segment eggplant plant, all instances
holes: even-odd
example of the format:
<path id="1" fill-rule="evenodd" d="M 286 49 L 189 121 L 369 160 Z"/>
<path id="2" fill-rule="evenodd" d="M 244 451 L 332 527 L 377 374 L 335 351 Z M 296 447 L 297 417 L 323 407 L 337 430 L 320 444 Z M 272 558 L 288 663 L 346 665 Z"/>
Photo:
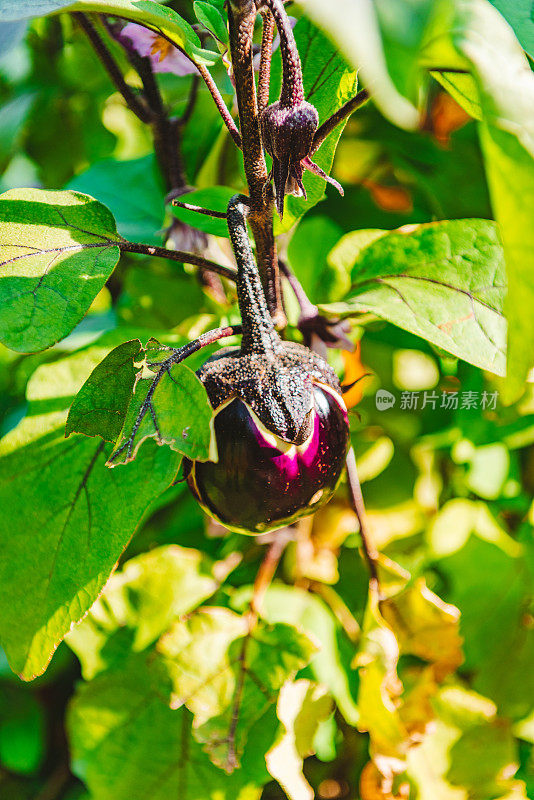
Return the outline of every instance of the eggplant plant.
<path id="1" fill-rule="evenodd" d="M 0 794 L 4 797 L 223 800 L 346 798 L 412 800 L 429 797 L 526 798 L 532 724 L 532 643 L 529 605 L 531 396 L 525 387 L 534 352 L 532 254 L 534 58 L 530 21 L 508 3 L 480 0 L 296 3 L 279 0 L 41 0 L 37 3 L 0 0 L 0 188 L 0 636 Z M 8 669 L 39 687 L 32 694 L 4 681 Z M 471 754 L 481 741 L 492 756 L 481 765 Z M 359 475 L 368 486 L 371 515 L 365 509 Z M 18 701 L 29 711 L 19 731 Z M 497 592 L 507 613 L 494 613 Z"/>

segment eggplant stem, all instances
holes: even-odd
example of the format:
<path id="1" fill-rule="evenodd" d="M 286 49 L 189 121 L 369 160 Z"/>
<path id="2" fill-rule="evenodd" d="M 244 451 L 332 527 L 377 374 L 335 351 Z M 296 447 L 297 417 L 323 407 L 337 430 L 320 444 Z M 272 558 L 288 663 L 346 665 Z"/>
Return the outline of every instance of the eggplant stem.
<path id="1" fill-rule="evenodd" d="M 257 573 L 254 583 L 253 593 L 250 605 L 251 612 L 254 622 L 260 616 L 266 592 L 271 584 L 278 566 L 287 544 L 294 538 L 289 535 L 285 536 L 283 531 L 278 532 L 271 544 L 270 544 Z"/>
<path id="2" fill-rule="evenodd" d="M 360 534 L 364 556 L 367 563 L 370 575 L 370 584 L 380 593 L 379 589 L 378 562 L 379 554 L 373 542 L 369 529 L 368 521 L 360 483 L 357 471 L 357 465 L 354 450 L 351 446 L 346 459 L 346 468 L 350 494 L 350 501 L 358 520 L 360 528 Z"/>

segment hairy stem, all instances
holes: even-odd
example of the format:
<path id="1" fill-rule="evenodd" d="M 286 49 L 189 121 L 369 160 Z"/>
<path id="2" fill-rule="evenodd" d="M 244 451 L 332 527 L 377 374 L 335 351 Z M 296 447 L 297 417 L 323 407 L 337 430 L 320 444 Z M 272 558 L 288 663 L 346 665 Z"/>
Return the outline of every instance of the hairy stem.
<path id="1" fill-rule="evenodd" d="M 248 199 L 236 194 L 230 201 L 227 210 L 227 223 L 231 241 L 237 264 L 237 277 L 236 284 L 243 329 L 242 344 L 242 351 L 260 353 L 276 351 L 281 345 L 281 341 L 276 331 L 267 307 L 261 281 L 251 248 L 245 221 L 248 210 Z"/>
<path id="2" fill-rule="evenodd" d="M 251 611 L 254 619 L 261 615 L 261 611 L 265 595 L 273 579 L 280 560 L 287 545 L 292 537 L 288 535 L 284 536 L 282 531 L 277 531 L 277 535 L 269 546 L 266 554 L 260 566 L 255 579 L 251 604 Z"/>
<path id="3" fill-rule="evenodd" d="M 200 267 L 216 273 L 230 280 L 235 281 L 237 276 L 237 271 L 233 268 L 221 265 L 195 254 L 177 250 L 173 250 L 162 247 L 130 242 L 126 240 L 121 240 L 118 244 L 121 251 L 163 258 Z"/>
<path id="4" fill-rule="evenodd" d="M 172 200 L 172 205 L 191 211 L 216 218 L 223 219 L 227 218 L 226 212 L 222 212 L 209 209 L 184 202 L 177 200 L 178 199 L 168 198 Z"/>
<path id="5" fill-rule="evenodd" d="M 310 154 L 312 156 L 328 136 L 336 127 L 369 99 L 370 95 L 366 89 L 362 89 L 355 96 L 345 104 L 319 127 L 315 133 Z"/>
<path id="6" fill-rule="evenodd" d="M 259 270 L 265 293 L 269 311 L 277 327 L 283 327 L 286 323 L 282 302 L 277 256 L 273 228 L 274 200 L 271 188 L 268 184 L 268 178 L 261 138 L 252 56 L 252 37 L 256 15 L 256 6 L 253 0 L 229 0 L 228 11 L 231 56 L 235 80 L 241 132 L 242 136 L 244 165 L 250 198 L 250 209 L 248 220 L 254 235 Z"/>
<path id="7" fill-rule="evenodd" d="M 258 109 L 260 114 L 267 106 L 269 102 L 270 74 L 271 69 L 272 51 L 274 28 L 274 19 L 269 9 L 265 8 L 261 10 L 263 24 L 260 63 L 257 92 L 257 97 Z"/>
<path id="8" fill-rule="evenodd" d="M 269 9 L 275 21 L 280 38 L 280 46 L 282 57 L 283 74 L 280 101 L 281 106 L 288 108 L 304 100 L 302 73 L 300 58 L 289 19 L 282 0 L 262 0 L 262 5 Z"/>
<path id="9" fill-rule="evenodd" d="M 124 99 L 128 107 L 138 118 L 142 122 L 148 124 L 151 120 L 151 113 L 149 108 L 143 99 L 139 98 L 134 91 L 125 81 L 121 71 L 113 56 L 88 15 L 80 12 L 74 12 L 73 16 L 87 36 L 95 51 L 115 86 Z"/>

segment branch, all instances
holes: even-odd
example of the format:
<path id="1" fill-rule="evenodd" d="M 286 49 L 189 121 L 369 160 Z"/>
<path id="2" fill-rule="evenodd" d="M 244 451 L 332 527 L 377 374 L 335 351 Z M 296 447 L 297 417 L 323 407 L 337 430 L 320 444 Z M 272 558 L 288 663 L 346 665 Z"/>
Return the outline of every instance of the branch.
<path id="1" fill-rule="evenodd" d="M 257 11 L 254 0 L 230 0 L 228 4 L 228 14 L 230 41 L 230 49 L 235 81 L 241 131 L 244 166 L 250 198 L 250 213 L 248 219 L 254 235 L 258 265 L 269 311 L 277 327 L 284 327 L 287 321 L 283 309 L 277 255 L 273 229 L 274 199 L 272 189 L 268 184 L 268 177 L 261 138 L 252 55 L 252 38 Z"/>
<path id="2" fill-rule="evenodd" d="M 163 258 L 183 263 L 191 264 L 214 272 L 230 280 L 235 281 L 237 276 L 237 270 L 230 267 L 224 266 L 198 255 L 178 250 L 173 250 L 158 246 L 135 243 L 126 240 L 122 240 L 117 243 L 121 251 Z"/>
<path id="3" fill-rule="evenodd" d="M 272 51 L 274 28 L 274 18 L 268 8 L 262 8 L 261 12 L 263 24 L 262 35 L 260 63 L 257 92 L 257 98 L 258 108 L 260 115 L 267 106 L 269 102 L 270 74 L 271 69 Z"/>
<path id="4" fill-rule="evenodd" d="M 212 96 L 221 116 L 237 147 L 242 148 L 242 137 L 231 115 L 226 106 L 217 86 L 212 77 L 209 71 L 205 65 L 196 65 L 199 72 Z"/>
<path id="5" fill-rule="evenodd" d="M 360 527 L 360 533 L 364 555 L 368 565 L 371 581 L 377 588 L 379 587 L 378 568 L 378 552 L 372 541 L 368 526 L 368 522 L 360 484 L 357 472 L 357 468 L 355 456 L 353 448 L 351 447 L 347 456 L 346 463 L 347 476 L 349 485 L 351 504 L 357 516 Z"/>
<path id="6" fill-rule="evenodd" d="M 223 219 L 227 218 L 226 212 L 222 212 L 209 209 L 173 199 L 169 198 L 173 206 L 176 206 L 187 210 L 206 215 L 216 218 Z"/>
<path id="7" fill-rule="evenodd" d="M 317 129 L 314 137 L 310 156 L 314 154 L 331 132 L 343 121 L 357 109 L 367 102 L 370 96 L 366 89 L 363 89 L 350 100 L 346 103 Z"/>
<path id="8" fill-rule="evenodd" d="M 116 88 L 124 99 L 128 107 L 138 118 L 142 123 L 148 123 L 152 120 L 150 110 L 146 105 L 135 93 L 129 85 L 125 81 L 121 71 L 114 58 L 111 52 L 106 45 L 88 16 L 84 13 L 76 12 L 72 14 L 90 41 L 96 53 L 109 75 Z"/>

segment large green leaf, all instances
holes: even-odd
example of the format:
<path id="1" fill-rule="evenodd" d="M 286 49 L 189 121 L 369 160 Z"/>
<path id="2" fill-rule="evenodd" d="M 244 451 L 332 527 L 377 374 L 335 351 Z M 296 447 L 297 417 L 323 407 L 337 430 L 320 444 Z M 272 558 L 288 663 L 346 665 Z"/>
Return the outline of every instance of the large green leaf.
<path id="1" fill-rule="evenodd" d="M 480 135 L 494 214 L 500 226 L 508 278 L 508 291 L 505 310 L 509 325 L 507 385 L 505 395 L 508 400 L 515 399 L 522 391 L 526 374 L 533 364 L 534 340 L 534 322 L 530 309 L 534 299 L 534 230 L 531 223 L 534 196 L 534 75 L 518 41 L 499 13 L 487 2 L 480 0 L 466 0 L 457 4 L 452 22 L 430 46 L 424 56 L 425 66 L 435 61 L 441 52 L 453 48 L 472 74 L 466 77 L 447 72 L 442 82 L 467 111 L 482 119 Z M 525 10 L 517 8 L 524 16 Z"/>
<path id="2" fill-rule="evenodd" d="M 218 57 L 216 53 L 202 48 L 198 37 L 190 25 L 172 9 L 151 0 L 83 0 L 76 2 L 61 0 L 38 0 L 34 3 L 30 0 L 0 0 L 0 21 L 11 21 L 24 18 L 64 11 L 90 13 L 103 13 L 141 24 L 163 35 L 183 50 L 197 63 L 213 64 Z"/>
<path id="3" fill-rule="evenodd" d="M 172 685 L 164 664 L 150 653 L 133 655 L 119 670 L 107 671 L 79 689 L 68 713 L 68 725 L 73 756 L 73 770 L 87 785 L 94 800 L 129 800 L 134 797 L 146 800 L 167 800 L 170 796 L 184 800 L 257 800 L 261 792 L 257 776 L 265 783 L 268 779 L 260 758 L 251 752 L 250 757 L 243 760 L 243 767 L 230 776 L 213 764 L 192 735 L 190 714 L 184 706 L 174 711 L 171 707 Z M 254 744 L 261 749 L 263 730 L 258 726 Z"/>
<path id="4" fill-rule="evenodd" d="M 107 208 L 92 198 L 75 192 L 52 192 L 34 189 L 14 189 L 0 196 L 0 338 L 9 348 L 22 352 L 34 352 L 48 347 L 67 335 L 83 317 L 115 267 L 120 254 L 114 219 Z"/>
<path id="5" fill-rule="evenodd" d="M 306 19 L 301 19 L 294 29 L 295 40 L 301 57 L 305 98 L 317 108 L 321 124 L 357 93 L 358 83 L 356 71 L 349 67 L 335 46 L 323 35 L 321 31 Z M 288 231 L 293 224 L 325 195 L 325 181 L 305 170 L 304 183 L 307 193 L 307 200 L 288 195 L 285 200 L 284 221 L 276 220 L 276 232 Z M 328 175 L 330 173 L 337 144 L 345 124 L 340 124 L 327 138 L 312 158 Z M 279 57 L 273 61 L 271 89 L 271 99 L 277 99 L 279 92 L 279 83 L 281 71 L 281 62 Z"/>
<path id="6" fill-rule="evenodd" d="M 125 238 L 131 241 L 155 244 L 161 244 L 161 236 L 156 235 L 163 227 L 165 214 L 164 191 L 157 174 L 157 168 L 154 156 L 150 155 L 136 159 L 124 161 L 109 159 L 94 164 L 85 172 L 77 176 L 69 183 L 67 188 L 84 193 L 96 198 L 106 205 L 114 215 L 118 232 Z"/>
<path id="7" fill-rule="evenodd" d="M 382 236 L 361 250 L 361 232 L 356 232 L 354 245 L 355 255 L 352 265 L 352 286 L 346 301 L 326 306 L 325 310 L 346 315 L 353 313 L 373 313 L 409 331 L 462 359 L 498 374 L 504 374 L 506 325 L 502 312 L 505 283 L 503 255 L 495 224 L 485 220 L 456 220 L 422 225 L 406 231 L 395 231 Z M 340 245 L 340 257 L 346 266 L 351 234 Z M 329 257 L 335 261 L 335 251 Z"/>
<path id="8" fill-rule="evenodd" d="M 131 652 L 143 650 L 165 632 L 176 618 L 191 611 L 214 593 L 220 582 L 214 577 L 213 563 L 208 557 L 196 550 L 172 545 L 152 550 L 128 561 L 122 570 L 111 577 L 102 596 L 93 605 L 89 613 L 67 636 L 67 642 L 81 660 L 84 677 L 88 680 L 121 660 Z"/>
<path id="9" fill-rule="evenodd" d="M 0 539 L 3 556 L 0 565 L 0 578 L 3 588 L 0 598 L 0 639 L 13 669 L 25 679 L 30 679 L 43 672 L 57 646 L 70 627 L 84 615 L 98 596 L 147 507 L 172 481 L 179 467 L 180 458 L 168 448 L 147 447 L 131 469 L 112 472 L 104 466 L 111 448 L 102 442 L 78 435 L 65 440 L 63 431 L 69 402 L 88 374 L 107 352 L 94 346 L 89 350 L 53 364 L 40 367 L 30 379 L 27 395 L 30 403 L 27 417 L 0 442 L 0 506 L 10 512 L 0 514 Z"/>

